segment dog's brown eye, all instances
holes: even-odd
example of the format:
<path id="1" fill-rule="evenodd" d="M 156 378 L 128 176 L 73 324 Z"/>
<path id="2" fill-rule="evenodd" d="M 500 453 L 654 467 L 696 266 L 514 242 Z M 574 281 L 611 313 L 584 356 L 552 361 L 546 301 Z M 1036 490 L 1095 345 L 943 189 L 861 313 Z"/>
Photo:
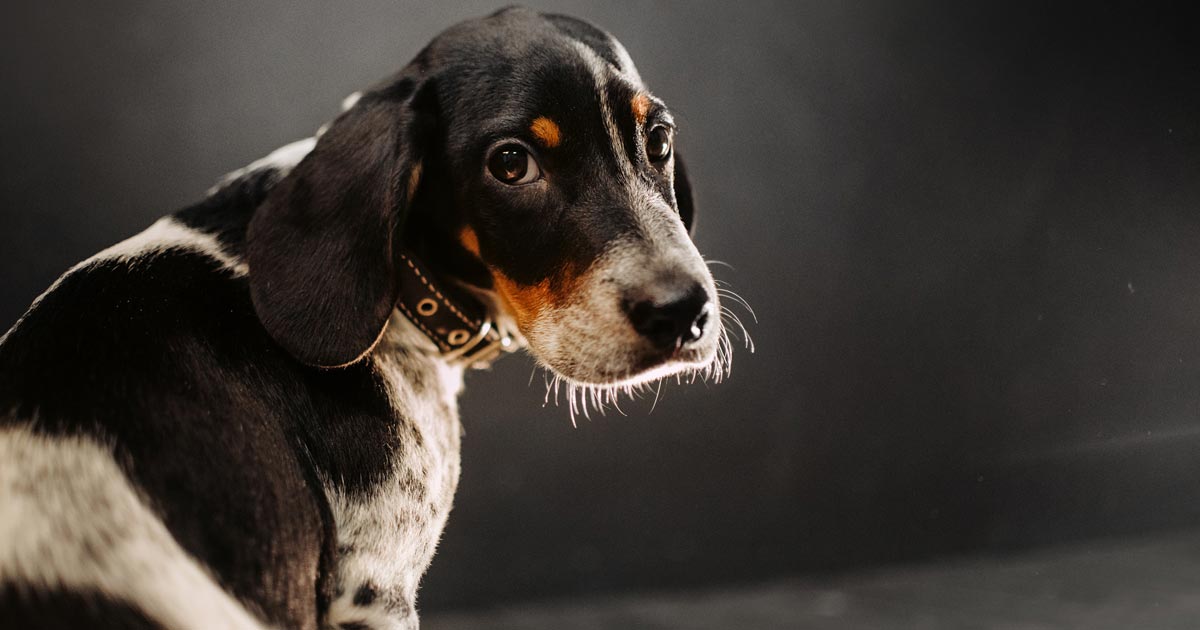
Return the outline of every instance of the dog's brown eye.
<path id="1" fill-rule="evenodd" d="M 541 174 L 540 168 L 531 154 L 522 146 L 515 144 L 508 144 L 500 147 L 494 151 L 488 161 L 488 168 L 491 175 L 501 182 L 510 185 L 520 185 L 530 183 L 537 180 Z"/>
<path id="2" fill-rule="evenodd" d="M 648 158 L 652 161 L 656 162 L 665 160 L 670 156 L 672 145 L 671 135 L 667 128 L 660 125 L 651 129 L 647 135 L 646 144 L 646 150 Z"/>

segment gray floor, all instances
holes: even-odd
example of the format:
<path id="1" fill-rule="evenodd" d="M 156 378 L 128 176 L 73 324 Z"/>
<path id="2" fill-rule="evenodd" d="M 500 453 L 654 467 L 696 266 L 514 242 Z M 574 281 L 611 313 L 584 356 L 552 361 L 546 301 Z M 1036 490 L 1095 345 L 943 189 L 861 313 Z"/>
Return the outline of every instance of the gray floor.
<path id="1" fill-rule="evenodd" d="M 877 571 L 822 581 L 795 579 L 736 589 L 602 598 L 545 603 L 518 604 L 494 610 L 424 616 L 422 626 L 425 630 L 512 629 L 516 630 L 625 628 L 630 629 L 778 629 L 789 628 L 859 630 L 958 629 L 1033 630 L 1072 628 L 1095 630 L 1159 630 L 1200 628 L 1200 533 L 1134 541 L 1103 541 L 1000 558 L 981 557 L 931 565 Z"/>

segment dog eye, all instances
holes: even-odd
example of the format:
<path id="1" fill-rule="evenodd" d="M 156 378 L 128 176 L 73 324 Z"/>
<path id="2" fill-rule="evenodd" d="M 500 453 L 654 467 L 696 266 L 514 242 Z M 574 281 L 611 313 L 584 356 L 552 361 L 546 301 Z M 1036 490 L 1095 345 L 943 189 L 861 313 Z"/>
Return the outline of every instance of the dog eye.
<path id="1" fill-rule="evenodd" d="M 672 141 L 670 132 L 666 127 L 659 125 L 651 129 L 647 135 L 646 144 L 646 150 L 648 158 L 654 162 L 659 162 L 667 159 L 670 155 L 672 147 Z"/>
<path id="2" fill-rule="evenodd" d="M 502 183 L 509 185 L 518 185 L 527 184 L 537 180 L 541 175 L 540 167 L 531 154 L 523 147 L 517 144 L 508 144 L 500 147 L 494 151 L 488 161 L 488 169 L 492 176 Z"/>

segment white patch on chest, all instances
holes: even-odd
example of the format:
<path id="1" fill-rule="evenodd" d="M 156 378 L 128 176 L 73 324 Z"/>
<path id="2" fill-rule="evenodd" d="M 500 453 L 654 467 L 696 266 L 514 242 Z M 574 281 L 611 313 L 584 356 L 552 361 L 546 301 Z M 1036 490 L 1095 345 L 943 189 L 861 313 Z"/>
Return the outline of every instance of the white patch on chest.
<path id="1" fill-rule="evenodd" d="M 338 552 L 335 598 L 330 610 L 330 625 L 356 622 L 373 629 L 416 627 L 415 599 L 420 579 L 430 563 L 448 515 L 459 478 L 461 426 L 458 419 L 457 396 L 462 386 L 463 369 L 441 360 L 431 342 L 400 314 L 394 314 L 384 338 L 369 359 L 384 378 L 398 417 L 404 419 L 397 428 L 401 444 L 388 477 L 364 496 L 348 496 L 334 484 L 326 483 L 326 490 L 337 526 Z"/>

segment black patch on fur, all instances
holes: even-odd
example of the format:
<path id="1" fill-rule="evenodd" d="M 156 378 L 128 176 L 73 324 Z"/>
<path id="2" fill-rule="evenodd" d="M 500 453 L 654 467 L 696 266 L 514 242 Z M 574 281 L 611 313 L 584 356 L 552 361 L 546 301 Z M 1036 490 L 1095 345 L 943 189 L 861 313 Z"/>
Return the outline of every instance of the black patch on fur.
<path id="1" fill-rule="evenodd" d="M 210 258 L 180 250 L 171 250 L 130 262 L 101 261 L 65 277 L 13 330 L 0 350 L 0 407 L 4 423 L 36 418 L 35 430 L 55 434 L 85 433 L 115 446 L 116 457 L 135 484 L 148 495 L 181 545 L 211 568 L 234 595 L 258 603 L 270 621 L 288 627 L 313 627 L 320 601 L 328 601 L 328 581 L 333 558 L 333 520 L 317 475 L 344 482 L 351 495 L 368 491 L 391 470 L 393 458 L 403 455 L 398 442 L 396 417 L 379 376 L 366 364 L 331 372 L 303 366 L 277 347 L 256 319 L 244 278 L 235 279 Z"/>
<path id="2" fill-rule="evenodd" d="M 97 591 L 77 591 L 58 588 L 48 589 L 23 585 L 19 588 L 10 583 L 0 586 L 0 628 L 28 630 L 108 629 L 115 630 L 159 630 L 163 628 L 129 603 L 117 600 Z"/>
<path id="3" fill-rule="evenodd" d="M 174 214 L 175 219 L 188 227 L 213 235 L 229 255 L 241 258 L 244 254 L 246 229 L 255 210 L 263 201 L 270 190 L 281 178 L 280 170 L 273 168 L 264 168 L 246 174 L 224 185 L 217 191 L 202 201 Z"/>
<path id="4" fill-rule="evenodd" d="M 352 621 L 348 622 L 343 622 L 338 625 L 341 630 L 371 630 L 370 626 L 364 621 Z"/>
<path id="5" fill-rule="evenodd" d="M 370 606 L 376 599 L 378 594 L 374 586 L 369 583 L 365 583 L 357 589 L 352 600 L 354 605 L 359 606 Z"/>
<path id="6" fill-rule="evenodd" d="M 327 500 L 316 501 L 322 525 L 321 530 L 324 534 L 318 558 L 318 572 L 315 596 L 316 600 L 317 618 L 325 619 L 335 596 L 335 590 L 338 586 L 335 580 L 338 554 L 336 535 L 337 528 L 332 509 Z M 302 459 L 307 465 L 301 467 L 309 488 L 321 488 L 323 497 L 323 485 L 318 475 L 319 465 L 313 458 L 310 448 L 296 435 L 294 441 L 297 451 L 302 454 Z"/>
<path id="7" fill-rule="evenodd" d="M 424 501 L 426 497 L 427 491 L 426 485 L 422 481 L 422 477 L 417 477 L 410 468 L 404 472 L 404 477 L 402 481 L 402 487 L 418 501 Z"/>

